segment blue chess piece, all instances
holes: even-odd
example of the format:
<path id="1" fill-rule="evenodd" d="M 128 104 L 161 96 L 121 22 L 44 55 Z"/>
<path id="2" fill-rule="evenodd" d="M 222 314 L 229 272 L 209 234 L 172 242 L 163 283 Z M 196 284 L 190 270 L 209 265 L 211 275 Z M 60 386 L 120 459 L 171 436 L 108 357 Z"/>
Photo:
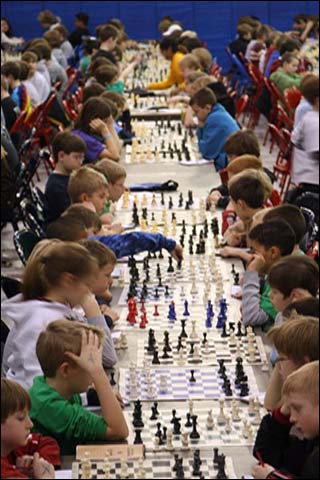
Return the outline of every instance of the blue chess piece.
<path id="1" fill-rule="evenodd" d="M 216 327 L 218 329 L 222 329 L 226 319 L 226 317 L 220 312 L 218 316 L 218 319 Z"/>
<path id="2" fill-rule="evenodd" d="M 212 317 L 209 312 L 207 312 L 206 327 L 207 328 L 212 328 Z"/>
<path id="3" fill-rule="evenodd" d="M 184 311 L 183 316 L 185 317 L 190 316 L 190 313 L 188 309 L 188 302 L 189 301 L 185 300 L 184 305 Z"/>
<path id="4" fill-rule="evenodd" d="M 170 304 L 169 308 L 168 319 L 172 321 L 175 321 L 176 320 L 176 316 L 175 307 L 173 304 Z"/>
<path id="5" fill-rule="evenodd" d="M 214 315 L 212 302 L 210 300 L 208 302 L 207 311 L 210 315 L 212 319 Z"/>

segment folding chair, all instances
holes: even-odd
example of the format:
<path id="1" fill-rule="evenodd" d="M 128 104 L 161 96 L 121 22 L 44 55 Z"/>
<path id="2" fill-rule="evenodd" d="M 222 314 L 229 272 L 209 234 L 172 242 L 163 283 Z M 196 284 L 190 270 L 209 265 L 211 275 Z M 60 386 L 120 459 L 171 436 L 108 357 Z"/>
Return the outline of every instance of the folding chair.
<path id="1" fill-rule="evenodd" d="M 21 287 L 22 285 L 20 281 L 14 278 L 9 277 L 1 275 L 1 287 L 3 291 L 8 299 L 20 293 L 21 293 Z M 2 334 L 1 337 L 2 339 Z"/>
<path id="2" fill-rule="evenodd" d="M 286 104 L 290 112 L 294 113 L 294 111 L 297 107 L 300 102 L 302 95 L 300 91 L 297 87 L 291 87 L 284 90 L 284 97 Z"/>
<path id="3" fill-rule="evenodd" d="M 13 238 L 15 247 L 18 255 L 23 264 L 25 265 L 35 245 L 42 239 L 36 235 L 32 230 L 28 229 L 22 229 L 14 232 L 14 236 Z"/>

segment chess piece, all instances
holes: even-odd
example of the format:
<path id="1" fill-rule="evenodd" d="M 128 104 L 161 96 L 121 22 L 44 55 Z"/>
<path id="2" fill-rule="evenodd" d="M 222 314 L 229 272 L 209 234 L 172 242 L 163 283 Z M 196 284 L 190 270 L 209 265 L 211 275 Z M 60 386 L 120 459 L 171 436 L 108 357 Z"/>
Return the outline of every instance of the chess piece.
<path id="1" fill-rule="evenodd" d="M 190 371 L 191 375 L 189 381 L 191 383 L 196 383 L 195 372 L 195 370 L 192 370 Z"/>
<path id="2" fill-rule="evenodd" d="M 109 457 L 107 455 L 104 460 L 103 468 L 104 474 L 104 478 L 106 479 L 110 479 L 110 469 L 111 469 Z"/>
<path id="3" fill-rule="evenodd" d="M 144 460 L 145 459 L 141 458 L 139 460 L 139 468 L 137 476 L 138 479 L 142 479 L 146 478 L 146 472 L 144 466 Z"/>
<path id="4" fill-rule="evenodd" d="M 182 449 L 188 449 L 189 447 L 189 436 L 188 432 L 183 431 L 181 435 L 181 439 Z"/>
<path id="5" fill-rule="evenodd" d="M 121 332 L 120 341 L 120 347 L 123 351 L 124 350 L 128 348 L 127 337 L 125 333 L 126 332 Z"/>
<path id="6" fill-rule="evenodd" d="M 231 423 L 230 417 L 226 417 L 225 433 L 230 434 L 232 430 L 231 425 L 230 421 Z"/>
<path id="7" fill-rule="evenodd" d="M 85 479 L 90 479 L 91 477 L 91 464 L 90 457 L 88 452 L 85 452 L 84 456 L 84 460 L 81 463 L 82 478 Z"/>
<path id="8" fill-rule="evenodd" d="M 170 451 L 172 451 L 174 450 L 173 441 L 173 435 L 172 431 L 169 430 L 167 433 L 166 444 L 166 449 Z"/>
<path id="9" fill-rule="evenodd" d="M 224 412 L 224 399 L 220 399 L 219 401 L 220 409 L 219 416 L 218 414 L 217 421 L 218 425 L 225 425 L 226 423 L 226 416 Z"/>
<path id="10" fill-rule="evenodd" d="M 238 405 L 236 400 L 233 400 L 232 403 L 232 421 L 235 422 L 240 422 L 241 420 L 241 416 L 240 418 L 239 412 Z"/>
<path id="11" fill-rule="evenodd" d="M 213 430 L 214 426 L 214 422 L 212 410 L 211 409 L 208 413 L 207 421 L 206 422 L 206 426 L 208 430 Z"/>

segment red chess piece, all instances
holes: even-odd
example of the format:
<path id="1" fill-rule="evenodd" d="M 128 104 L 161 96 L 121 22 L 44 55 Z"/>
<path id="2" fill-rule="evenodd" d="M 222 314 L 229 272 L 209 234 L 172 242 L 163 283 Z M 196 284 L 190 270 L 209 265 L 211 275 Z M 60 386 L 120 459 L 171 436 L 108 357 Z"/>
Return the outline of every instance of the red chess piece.
<path id="1" fill-rule="evenodd" d="M 143 298 L 141 301 L 140 311 L 144 313 L 146 312 L 145 304 L 145 300 Z"/>
<path id="2" fill-rule="evenodd" d="M 152 315 L 156 316 L 160 316 L 159 315 L 158 307 L 159 309 L 158 305 L 155 305 L 154 310 L 154 314 Z"/>
<path id="3" fill-rule="evenodd" d="M 146 315 L 146 313 L 143 313 L 143 315 L 141 315 L 141 321 L 139 327 L 142 329 L 146 328 L 147 323 L 148 323 Z"/>
<path id="4" fill-rule="evenodd" d="M 136 316 L 137 314 L 136 309 L 137 311 L 136 305 L 136 301 L 132 298 L 128 300 L 128 312 L 127 321 L 132 325 L 134 325 L 136 322 Z"/>
<path id="5" fill-rule="evenodd" d="M 138 315 L 138 312 L 137 303 L 135 299 L 133 299 L 134 311 L 135 315 Z"/>

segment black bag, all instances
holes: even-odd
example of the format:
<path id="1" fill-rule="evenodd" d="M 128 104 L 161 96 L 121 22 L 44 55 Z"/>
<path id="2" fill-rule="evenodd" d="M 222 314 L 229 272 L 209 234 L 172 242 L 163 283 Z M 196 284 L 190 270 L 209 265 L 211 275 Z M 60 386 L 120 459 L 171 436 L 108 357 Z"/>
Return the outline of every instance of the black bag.
<path id="1" fill-rule="evenodd" d="M 168 192 L 177 191 L 179 184 L 173 180 L 169 180 L 169 181 L 162 183 L 157 183 L 153 182 L 147 183 L 136 184 L 129 186 L 129 190 L 132 192 L 144 192 L 142 191 L 151 192 L 158 192 L 156 191 L 163 192 Z"/>

